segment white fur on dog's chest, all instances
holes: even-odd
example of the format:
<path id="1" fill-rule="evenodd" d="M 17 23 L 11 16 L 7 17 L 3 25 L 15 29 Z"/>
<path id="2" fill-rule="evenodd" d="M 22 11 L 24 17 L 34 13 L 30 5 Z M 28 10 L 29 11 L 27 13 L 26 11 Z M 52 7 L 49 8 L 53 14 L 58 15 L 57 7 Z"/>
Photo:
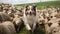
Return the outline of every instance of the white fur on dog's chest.
<path id="1" fill-rule="evenodd" d="M 36 16 L 29 16 L 27 17 L 26 15 L 27 21 L 29 24 L 33 24 L 35 22 L 36 18 Z"/>

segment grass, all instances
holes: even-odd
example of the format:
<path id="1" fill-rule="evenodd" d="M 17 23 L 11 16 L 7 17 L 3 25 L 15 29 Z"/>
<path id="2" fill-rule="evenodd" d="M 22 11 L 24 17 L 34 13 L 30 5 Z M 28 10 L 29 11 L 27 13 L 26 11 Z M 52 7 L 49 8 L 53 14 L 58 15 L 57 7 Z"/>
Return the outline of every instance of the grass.
<path id="1" fill-rule="evenodd" d="M 28 32 L 25 27 L 17 34 L 27 34 Z"/>
<path id="2" fill-rule="evenodd" d="M 38 27 L 34 33 L 35 34 L 45 34 L 44 28 L 43 30 L 41 27 Z M 30 34 L 30 33 L 25 27 L 17 34 Z"/>
<path id="3" fill-rule="evenodd" d="M 49 2 L 45 2 L 33 3 L 27 5 L 32 5 L 33 4 L 37 5 L 38 10 L 39 9 L 43 8 L 47 6 L 50 7 L 51 6 L 55 7 L 59 7 L 60 5 L 60 1 L 53 1 Z M 36 32 L 34 33 L 37 34 L 46 34 L 43 32 L 45 32 L 42 28 L 38 27 Z M 24 28 L 22 28 L 20 32 L 17 34 L 28 34 L 30 33 L 26 30 L 25 26 Z M 15 5 L 18 6 L 22 7 L 22 8 L 26 6 L 26 4 L 19 4 Z"/>

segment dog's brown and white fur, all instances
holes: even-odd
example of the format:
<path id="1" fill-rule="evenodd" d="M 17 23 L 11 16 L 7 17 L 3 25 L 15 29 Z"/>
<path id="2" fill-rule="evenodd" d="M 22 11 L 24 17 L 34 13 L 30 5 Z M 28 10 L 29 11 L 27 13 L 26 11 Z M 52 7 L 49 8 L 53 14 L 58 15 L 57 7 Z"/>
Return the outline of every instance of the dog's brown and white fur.
<path id="1" fill-rule="evenodd" d="M 37 11 L 36 6 L 26 6 L 25 10 L 24 8 L 23 20 L 25 25 L 27 29 L 28 30 L 32 30 L 32 32 L 33 32 L 36 26 L 37 20 Z"/>

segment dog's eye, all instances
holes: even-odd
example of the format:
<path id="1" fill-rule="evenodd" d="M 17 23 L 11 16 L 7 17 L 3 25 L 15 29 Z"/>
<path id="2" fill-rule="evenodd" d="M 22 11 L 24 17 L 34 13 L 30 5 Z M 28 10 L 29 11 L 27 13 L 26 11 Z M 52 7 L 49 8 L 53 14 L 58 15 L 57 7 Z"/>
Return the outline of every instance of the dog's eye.
<path id="1" fill-rule="evenodd" d="M 33 11 L 35 9 L 30 9 Z"/>
<path id="2" fill-rule="evenodd" d="M 36 12 L 33 12 L 34 15 L 36 15 Z"/>
<path id="3" fill-rule="evenodd" d="M 29 10 L 29 9 L 30 8 L 26 9 Z"/>
<path id="4" fill-rule="evenodd" d="M 25 14 L 27 15 L 29 13 L 26 12 Z"/>
<path id="5" fill-rule="evenodd" d="M 27 8 L 26 11 L 30 10 L 30 8 Z"/>

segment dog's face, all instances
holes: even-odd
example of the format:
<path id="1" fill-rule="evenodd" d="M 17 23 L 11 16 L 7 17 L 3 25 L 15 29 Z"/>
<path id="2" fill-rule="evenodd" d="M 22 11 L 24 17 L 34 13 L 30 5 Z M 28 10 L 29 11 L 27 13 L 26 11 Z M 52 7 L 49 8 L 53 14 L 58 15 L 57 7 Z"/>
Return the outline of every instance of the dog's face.
<path id="1" fill-rule="evenodd" d="M 36 6 L 26 6 L 25 12 L 26 16 L 28 15 L 29 16 L 33 15 L 36 16 Z"/>

